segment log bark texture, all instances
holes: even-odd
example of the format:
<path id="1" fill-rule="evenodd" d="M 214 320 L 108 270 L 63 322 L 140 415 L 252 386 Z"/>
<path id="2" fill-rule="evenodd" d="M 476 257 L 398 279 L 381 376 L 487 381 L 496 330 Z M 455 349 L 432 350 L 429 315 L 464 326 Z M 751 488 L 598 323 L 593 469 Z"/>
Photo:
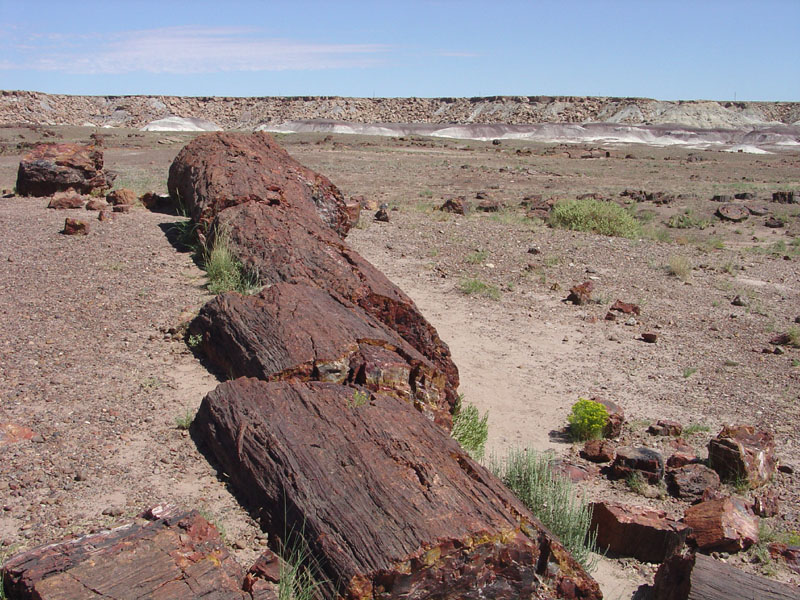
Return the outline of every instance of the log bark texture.
<path id="1" fill-rule="evenodd" d="M 159 600 L 184 600 L 190 598 L 209 600 L 249 599 L 250 595 L 240 591 L 244 574 L 228 553 L 215 527 L 194 511 L 186 511 L 169 506 L 152 508 L 148 515 L 150 521 L 133 523 L 115 529 L 33 549 L 12 557 L 3 565 L 3 580 L 6 597 L 15 600 L 130 600 L 140 598 Z"/>
<path id="2" fill-rule="evenodd" d="M 70 143 L 59 144 L 40 144 L 23 157 L 19 165 L 16 185 L 17 193 L 24 196 L 49 196 L 57 192 L 71 189 L 86 195 L 95 189 L 105 190 L 111 185 L 103 169 L 103 152 L 93 145 L 87 146 Z"/>
<path id="3" fill-rule="evenodd" d="M 223 384 L 206 396 L 191 428 L 195 440 L 216 460 L 244 501 L 261 514 L 263 524 L 278 540 L 301 532 L 329 585 L 329 594 L 349 599 L 421 599 L 602 598 L 598 586 L 566 551 L 496 478 L 475 462 L 444 431 L 395 396 L 372 393 L 367 400 L 357 388 L 322 382 L 265 382 L 247 377 Z"/>
<path id="4" fill-rule="evenodd" d="M 653 600 L 797 600 L 800 596 L 800 589 L 742 571 L 705 555 L 691 553 L 684 556 L 676 555 L 660 566 L 656 574 L 653 592 Z"/>
<path id="5" fill-rule="evenodd" d="M 360 384 L 372 391 L 392 393 L 412 404 L 449 430 L 453 408 L 449 398 L 456 397 L 456 391 L 447 387 L 446 377 L 434 365 L 400 336 L 355 305 L 338 301 L 322 289 L 303 285 L 278 283 L 256 295 L 244 296 L 234 292 L 219 295 L 205 305 L 191 325 L 189 333 L 201 336 L 201 348 L 207 358 L 222 372 L 232 377 L 248 376 L 266 380 L 298 379 Z"/>
<path id="6" fill-rule="evenodd" d="M 169 168 L 168 188 L 171 196 L 182 203 L 196 222 L 209 226 L 217 214 L 228 207 L 251 202 L 257 202 L 303 213 L 315 212 L 324 223 L 343 238 L 354 223 L 340 190 L 326 177 L 302 165 L 294 159 L 267 133 L 260 132 L 255 134 L 235 133 L 216 133 L 200 135 L 182 149 Z"/>

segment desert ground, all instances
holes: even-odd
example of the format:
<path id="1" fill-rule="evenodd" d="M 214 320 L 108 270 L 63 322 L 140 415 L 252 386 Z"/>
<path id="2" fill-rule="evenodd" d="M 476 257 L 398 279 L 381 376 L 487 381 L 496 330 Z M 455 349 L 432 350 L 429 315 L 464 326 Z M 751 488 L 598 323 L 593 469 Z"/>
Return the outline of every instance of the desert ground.
<path id="1" fill-rule="evenodd" d="M 407 136 L 394 138 L 308 133 L 275 136 L 297 160 L 329 177 L 349 197 L 362 194 L 370 205 L 346 241 L 411 296 L 448 344 L 460 371 L 463 400 L 489 414 L 489 451 L 500 455 L 510 447 L 525 447 L 579 462 L 578 448 L 563 435 L 571 405 L 581 397 L 608 398 L 623 407 L 627 421 L 622 439 L 667 451 L 668 439 L 645 434 L 648 423 L 671 418 L 693 428 L 686 438 L 700 453 L 724 424 L 749 424 L 774 433 L 779 461 L 795 473 L 780 472 L 768 486 L 781 500 L 780 516 L 766 520 L 776 532 L 800 531 L 800 349 L 769 343 L 778 334 L 796 330 L 800 315 L 800 205 L 771 202 L 774 190 L 800 190 L 800 151 L 790 149 L 770 155 L 673 146 L 607 145 L 587 159 L 591 147 L 504 140 L 500 143 Z M 157 502 L 170 501 L 202 509 L 219 525 L 239 562 L 250 563 L 267 540 L 192 442 L 183 425 L 217 381 L 187 346 L 180 329 L 209 298 L 202 269 L 170 242 L 178 216 L 149 212 L 141 206 L 104 224 L 92 219 L 85 239 L 59 235 L 66 215 L 95 219 L 94 212 L 48 210 L 46 198 L 0 198 L 0 422 L 30 427 L 33 439 L 0 448 L 0 556 L 70 535 L 113 525 Z M 0 130 L 0 189 L 13 190 L 20 156 L 36 141 L 87 141 L 95 131 L 104 138 L 106 168 L 117 174 L 115 187 L 164 193 L 170 161 L 194 134 L 68 127 L 5 127 Z M 642 235 L 632 239 L 555 229 L 527 215 L 520 202 L 532 195 L 563 200 L 591 193 L 624 202 L 643 224 Z M 638 587 L 651 582 L 655 566 L 628 559 L 602 558 L 595 575 L 610 600 L 641 597 Z M 598 476 L 577 486 L 590 499 L 617 498 L 626 503 L 653 506 L 679 518 L 686 505 L 668 497 L 646 497 Z M 737 223 L 717 219 L 713 196 L 748 192 L 755 198 L 738 202 L 768 212 Z M 799 585 L 800 577 L 779 564 L 758 562 L 753 551 L 722 558 L 737 566 Z M 436 210 L 448 196 L 464 196 L 477 206 L 479 192 L 504 205 L 496 212 L 456 215 Z M 579 306 L 564 302 L 571 286 L 592 280 L 594 302 Z M 676 197 L 665 206 L 620 196 L 625 189 L 667 193 Z M 616 299 L 640 305 L 638 318 L 604 319 Z M 389 223 L 374 221 L 371 216 L 381 203 L 389 206 Z M 768 215 L 781 222 L 779 229 L 764 226 Z M 657 343 L 644 343 L 642 333 L 657 333 Z"/>

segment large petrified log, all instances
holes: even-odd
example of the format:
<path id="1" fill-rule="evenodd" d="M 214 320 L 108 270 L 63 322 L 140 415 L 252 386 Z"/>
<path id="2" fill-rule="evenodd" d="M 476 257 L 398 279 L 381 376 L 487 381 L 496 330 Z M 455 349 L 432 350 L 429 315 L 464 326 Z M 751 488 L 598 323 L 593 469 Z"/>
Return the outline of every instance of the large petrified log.
<path id="1" fill-rule="evenodd" d="M 690 553 L 683 556 L 677 555 L 662 564 L 656 574 L 652 596 L 653 600 L 795 600 L 800 597 L 800 593 L 797 588 L 742 571 L 731 566 L 704 555 Z"/>
<path id="2" fill-rule="evenodd" d="M 371 390 L 393 393 L 408 401 L 449 429 L 452 409 L 451 400 L 457 394 L 452 388 L 446 393 L 447 379 L 433 364 L 397 334 L 355 305 L 338 301 L 321 288 L 279 282 L 256 295 L 244 296 L 233 292 L 219 295 L 205 305 L 190 327 L 190 334 L 201 336 L 201 348 L 210 361 L 222 372 L 232 377 L 247 376 L 266 380 L 297 379 L 360 384 Z"/>
<path id="3" fill-rule="evenodd" d="M 395 396 L 378 393 L 367 397 L 357 388 L 325 382 L 266 382 L 247 377 L 220 385 L 205 397 L 191 428 L 194 439 L 214 457 L 244 501 L 261 514 L 262 522 L 275 539 L 286 539 L 287 535 L 301 533 L 330 588 L 328 593 L 352 600 L 389 599 L 568 598 L 601 598 L 599 588 L 566 551 L 492 474 L 476 463 L 444 431 Z"/>
<path id="4" fill-rule="evenodd" d="M 182 202 L 195 222 L 208 226 L 219 212 L 231 206 L 252 202 L 257 202 L 299 212 L 316 212 L 325 224 L 344 237 L 353 224 L 353 217 L 340 191 L 328 178 L 305 167 L 295 160 L 267 133 L 260 132 L 255 134 L 233 133 L 216 133 L 200 135 L 182 149 L 170 167 L 168 185 L 170 196 Z"/>
<path id="5" fill-rule="evenodd" d="M 48 196 L 60 191 L 66 191 L 70 188 L 85 195 L 95 189 L 106 190 L 110 185 L 106 175 L 103 170 L 103 152 L 94 146 L 86 146 L 70 143 L 42 144 L 35 147 L 23 157 L 19 165 L 16 185 L 17 193 L 24 196 Z"/>
<path id="6" fill-rule="evenodd" d="M 144 598 L 163 600 L 184 600 L 188 598 L 202 598 L 206 600 L 226 600 L 251 598 L 240 590 L 244 574 L 226 550 L 215 527 L 194 511 L 185 511 L 172 506 L 158 506 L 144 514 L 148 521 L 133 523 L 114 529 L 32 549 L 12 557 L 3 565 L 3 581 L 6 597 L 18 600 L 98 600 Z"/>

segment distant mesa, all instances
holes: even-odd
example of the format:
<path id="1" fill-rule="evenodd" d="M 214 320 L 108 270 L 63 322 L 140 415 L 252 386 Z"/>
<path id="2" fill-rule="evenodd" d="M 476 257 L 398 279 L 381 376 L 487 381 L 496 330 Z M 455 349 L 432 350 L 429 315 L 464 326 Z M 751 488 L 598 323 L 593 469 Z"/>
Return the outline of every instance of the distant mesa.
<path id="1" fill-rule="evenodd" d="M 198 118 L 187 118 L 175 116 L 171 116 L 153 121 L 141 128 L 142 131 L 159 131 L 210 132 L 223 130 L 218 125 L 211 121 Z"/>

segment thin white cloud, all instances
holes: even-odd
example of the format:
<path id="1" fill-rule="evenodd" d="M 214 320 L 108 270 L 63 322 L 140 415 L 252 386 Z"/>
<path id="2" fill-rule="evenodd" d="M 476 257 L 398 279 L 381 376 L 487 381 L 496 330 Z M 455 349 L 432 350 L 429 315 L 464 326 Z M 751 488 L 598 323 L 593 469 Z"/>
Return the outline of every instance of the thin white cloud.
<path id="1" fill-rule="evenodd" d="M 226 71 L 266 71 L 328 69 L 372 66 L 381 62 L 381 54 L 389 50 L 388 46 L 376 44 L 323 44 L 262 37 L 256 29 L 224 27 L 217 28 L 185 26 L 105 34 L 89 34 L 80 37 L 52 34 L 46 36 L 30 35 L 24 39 L 7 40 L 7 48 L 12 49 L 6 60 L 0 63 L 0 69 L 23 69 L 81 74 L 124 74 L 138 72 L 187 74 L 208 73 Z"/>
<path id="2" fill-rule="evenodd" d="M 443 57 L 469 58 L 474 58 L 480 56 L 480 54 L 472 52 L 460 51 L 440 51 L 438 54 Z"/>

